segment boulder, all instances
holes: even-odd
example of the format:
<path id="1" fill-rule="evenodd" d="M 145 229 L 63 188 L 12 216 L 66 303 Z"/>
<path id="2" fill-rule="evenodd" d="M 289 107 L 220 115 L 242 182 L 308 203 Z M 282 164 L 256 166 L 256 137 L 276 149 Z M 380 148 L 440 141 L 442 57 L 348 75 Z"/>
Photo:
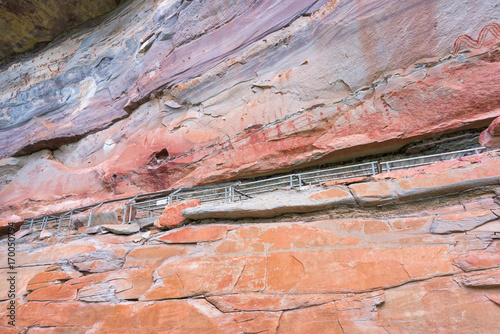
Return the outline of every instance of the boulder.
<path id="1" fill-rule="evenodd" d="M 167 205 L 162 215 L 156 220 L 154 224 L 157 228 L 162 229 L 172 229 L 178 227 L 182 225 L 186 222 L 186 217 L 182 213 L 184 209 L 197 207 L 201 204 L 200 200 L 196 199 L 189 199 L 176 202 Z"/>

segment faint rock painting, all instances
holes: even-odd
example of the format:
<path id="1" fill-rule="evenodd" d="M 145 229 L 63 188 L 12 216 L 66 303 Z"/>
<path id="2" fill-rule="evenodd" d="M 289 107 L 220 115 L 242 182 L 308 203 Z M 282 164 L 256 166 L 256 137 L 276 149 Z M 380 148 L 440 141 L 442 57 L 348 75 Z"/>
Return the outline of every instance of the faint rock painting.
<path id="1" fill-rule="evenodd" d="M 492 23 L 487 25 L 481 30 L 477 39 L 475 39 L 470 36 L 466 34 L 459 36 L 456 40 L 454 44 L 454 54 L 457 54 L 463 47 L 467 47 L 475 49 L 479 49 L 492 44 L 500 39 L 500 24 L 496 23 Z"/>

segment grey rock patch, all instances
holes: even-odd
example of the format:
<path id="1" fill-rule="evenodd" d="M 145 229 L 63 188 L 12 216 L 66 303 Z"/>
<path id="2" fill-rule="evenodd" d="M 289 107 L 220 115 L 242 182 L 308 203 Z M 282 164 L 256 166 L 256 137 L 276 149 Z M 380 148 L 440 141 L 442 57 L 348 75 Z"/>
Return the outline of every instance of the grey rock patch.
<path id="1" fill-rule="evenodd" d="M 115 298 L 115 286 L 107 282 L 97 284 L 88 286 L 83 288 L 79 290 L 78 300 L 86 302 L 109 302 Z"/>
<path id="2" fill-rule="evenodd" d="M 139 225 L 134 223 L 135 224 L 116 224 L 110 225 L 112 224 L 106 225 L 102 225 L 101 227 L 105 230 L 115 234 L 124 235 L 128 235 L 136 233 L 140 231 L 140 229 Z"/>
<path id="3" fill-rule="evenodd" d="M 311 199 L 310 196 L 323 192 L 326 189 L 316 188 L 302 190 L 298 189 L 287 190 L 279 190 L 257 196 L 251 199 L 230 203 L 213 203 L 203 204 L 199 206 L 185 209 L 182 213 L 184 217 L 195 220 L 215 218 L 237 219 L 248 218 L 269 218 L 279 216 L 288 213 L 305 213 L 329 209 L 340 206 L 355 206 L 356 202 L 350 193 L 342 187 L 334 187 L 344 190 L 346 196 L 322 199 Z"/>

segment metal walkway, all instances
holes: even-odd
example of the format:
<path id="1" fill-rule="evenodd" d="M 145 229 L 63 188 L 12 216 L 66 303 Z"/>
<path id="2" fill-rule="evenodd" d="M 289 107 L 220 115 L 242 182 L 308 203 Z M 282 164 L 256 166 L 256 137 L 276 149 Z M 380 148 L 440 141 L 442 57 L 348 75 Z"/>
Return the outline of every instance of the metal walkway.
<path id="1" fill-rule="evenodd" d="M 374 161 L 365 163 L 334 168 L 327 168 L 301 173 L 296 173 L 275 177 L 264 178 L 257 181 L 239 181 L 222 185 L 217 185 L 175 189 L 152 193 L 141 194 L 131 197 L 109 200 L 94 205 L 77 208 L 69 211 L 60 212 L 26 219 L 21 229 L 33 228 L 39 225 L 43 229 L 52 229 L 71 228 L 75 214 L 81 214 L 90 210 L 87 226 L 91 226 L 92 217 L 98 209 L 110 203 L 124 202 L 124 212 L 122 224 L 131 221 L 132 216 L 152 217 L 161 215 L 166 205 L 182 200 L 195 198 L 203 202 L 232 202 L 250 198 L 254 195 L 272 191 L 279 188 L 293 188 L 321 183 L 327 181 L 337 180 L 355 177 L 363 177 L 395 170 L 427 165 L 446 160 L 457 159 L 464 156 L 482 153 L 487 148 L 480 147 L 440 154 L 429 155 L 384 162 Z"/>

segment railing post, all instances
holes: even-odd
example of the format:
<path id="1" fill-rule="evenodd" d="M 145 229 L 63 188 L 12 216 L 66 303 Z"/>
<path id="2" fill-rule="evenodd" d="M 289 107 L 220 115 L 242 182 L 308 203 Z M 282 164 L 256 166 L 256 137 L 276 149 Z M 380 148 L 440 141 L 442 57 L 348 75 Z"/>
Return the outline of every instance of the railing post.
<path id="1" fill-rule="evenodd" d="M 389 172 L 390 172 L 389 162 L 388 164 L 386 161 L 385 165 L 386 163 L 386 171 Z"/>
<path id="2" fill-rule="evenodd" d="M 62 216 L 59 217 L 59 222 L 57 231 L 59 232 L 61 227 L 62 221 Z"/>
<path id="3" fill-rule="evenodd" d="M 88 222 L 87 227 L 90 227 L 91 225 L 91 221 L 93 213 L 93 208 L 90 213 Z"/>
<path id="4" fill-rule="evenodd" d="M 375 175 L 376 174 L 375 163 L 376 162 L 371 162 L 372 171 L 372 175 Z"/>
<path id="5" fill-rule="evenodd" d="M 122 224 L 125 224 L 126 216 L 128 210 L 128 206 L 127 203 L 125 203 L 123 215 Z"/>
<path id="6" fill-rule="evenodd" d="M 290 188 L 293 188 L 293 175 L 290 175 Z"/>
<path id="7" fill-rule="evenodd" d="M 302 188 L 302 179 L 301 174 L 298 174 L 299 189 L 300 188 Z"/>
<path id="8" fill-rule="evenodd" d="M 32 218 L 30 224 L 30 229 L 32 229 L 34 222 L 34 218 Z"/>
<path id="9" fill-rule="evenodd" d="M 224 201 L 227 202 L 228 200 L 228 188 L 226 187 L 224 187 L 224 194 L 225 198 L 224 196 Z"/>

